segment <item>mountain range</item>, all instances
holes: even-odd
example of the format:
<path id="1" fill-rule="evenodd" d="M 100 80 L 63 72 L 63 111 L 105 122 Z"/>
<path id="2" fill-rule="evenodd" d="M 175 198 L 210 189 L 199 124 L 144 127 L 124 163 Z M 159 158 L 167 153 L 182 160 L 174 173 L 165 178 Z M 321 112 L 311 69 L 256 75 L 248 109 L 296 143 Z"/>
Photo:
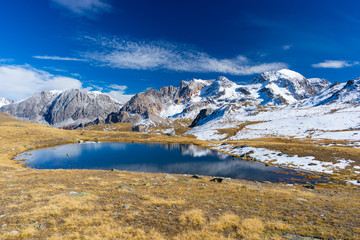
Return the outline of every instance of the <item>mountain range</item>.
<path id="1" fill-rule="evenodd" d="M 201 138 L 199 131 L 205 132 L 210 131 L 206 139 L 214 137 L 215 129 L 234 126 L 245 121 L 255 121 L 268 122 L 287 119 L 297 116 L 297 118 L 318 115 L 325 116 L 330 111 L 339 113 L 350 108 L 356 108 L 360 106 L 360 78 L 343 83 L 331 83 L 325 79 L 315 78 L 308 79 L 296 72 L 286 69 L 281 70 L 266 72 L 253 79 L 250 84 L 237 84 L 224 77 L 220 77 L 216 80 L 209 80 L 193 79 L 189 81 L 182 81 L 178 87 L 166 86 L 159 89 L 149 89 L 145 92 L 138 93 L 125 104 L 121 104 L 107 95 L 99 92 L 90 92 L 76 89 L 64 91 L 46 91 L 40 92 L 20 102 L 13 103 L 2 101 L 7 105 L 1 106 L 0 111 L 8 113 L 17 118 L 27 121 L 36 122 L 62 128 L 75 128 L 92 124 L 125 122 L 138 125 L 171 127 L 175 119 L 189 119 L 194 120 L 191 125 L 194 129 L 187 132 Z M 359 122 L 351 124 L 350 128 L 358 128 Z M 211 123 L 211 128 L 202 127 Z M 358 112 L 357 108 L 352 112 Z"/>
<path id="2" fill-rule="evenodd" d="M 32 96 L 22 101 L 5 105 L 0 108 L 0 111 L 7 113 L 21 120 L 43 124 L 61 128 L 77 128 L 96 121 L 100 121 L 105 118 L 112 112 L 116 112 L 120 110 L 123 104 L 121 104 L 109 96 L 99 92 L 92 92 L 76 89 L 63 91 L 55 90 L 48 91 L 48 90 L 36 93 Z"/>

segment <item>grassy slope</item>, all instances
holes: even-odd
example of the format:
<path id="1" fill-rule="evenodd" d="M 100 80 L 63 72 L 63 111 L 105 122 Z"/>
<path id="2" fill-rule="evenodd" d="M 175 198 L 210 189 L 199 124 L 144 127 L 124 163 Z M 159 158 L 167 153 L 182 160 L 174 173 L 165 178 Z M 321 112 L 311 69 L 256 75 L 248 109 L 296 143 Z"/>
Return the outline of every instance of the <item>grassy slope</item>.
<path id="1" fill-rule="evenodd" d="M 108 141 L 136 141 L 196 143 L 205 146 L 209 143 L 188 138 L 174 137 L 128 132 L 128 125 L 121 124 L 113 126 L 112 131 L 103 131 L 98 127 L 84 132 L 80 130 L 70 131 L 51 128 L 37 124 L 25 123 L 0 114 L 0 239 L 126 239 L 292 239 L 295 235 L 323 238 L 360 239 L 360 218 L 359 189 L 355 187 L 334 185 L 318 185 L 315 191 L 298 186 L 249 182 L 240 180 L 230 180 L 225 183 L 210 182 L 208 176 L 201 179 L 193 179 L 187 176 L 175 175 L 171 178 L 165 178 L 166 174 L 156 174 L 109 171 L 74 170 L 39 170 L 24 168 L 10 160 L 14 155 L 31 147 L 35 148 L 77 141 L 73 139 Z M 265 140 L 250 143 L 254 145 L 271 145 Z M 288 144 L 279 140 L 271 144 L 282 146 Z M 74 195 L 71 191 L 83 194 Z"/>

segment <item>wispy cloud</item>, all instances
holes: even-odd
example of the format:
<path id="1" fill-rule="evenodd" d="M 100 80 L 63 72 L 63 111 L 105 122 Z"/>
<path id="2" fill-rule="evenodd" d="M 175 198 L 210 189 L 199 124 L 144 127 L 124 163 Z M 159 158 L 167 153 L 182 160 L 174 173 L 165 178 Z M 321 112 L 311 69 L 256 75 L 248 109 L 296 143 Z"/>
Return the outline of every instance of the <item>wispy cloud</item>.
<path id="1" fill-rule="evenodd" d="M 33 56 L 33 58 L 38 59 L 48 60 L 52 60 L 69 61 L 87 61 L 84 59 L 70 57 L 66 57 L 52 56 Z"/>
<path id="2" fill-rule="evenodd" d="M 313 64 L 312 63 L 312 67 L 317 68 L 333 68 L 338 69 L 347 67 L 351 67 L 359 64 L 359 62 L 357 61 L 352 61 L 336 60 L 326 60 L 324 61 L 319 63 Z"/>
<path id="3" fill-rule="evenodd" d="M 283 45 L 282 48 L 284 51 L 289 50 L 291 48 L 292 48 L 293 45 Z"/>
<path id="4" fill-rule="evenodd" d="M 126 88 L 127 90 L 127 86 L 123 85 L 111 84 L 110 85 L 106 85 L 102 87 L 95 85 L 90 85 L 92 86 L 88 89 L 100 91 L 109 95 L 115 99 L 122 103 L 125 103 L 131 99 L 134 95 L 126 94 L 125 93 Z"/>
<path id="5" fill-rule="evenodd" d="M 97 14 L 111 10 L 111 6 L 108 4 L 106 0 L 51 0 L 60 6 L 64 7 L 72 12 L 77 15 L 85 16 L 90 17 Z"/>
<path id="6" fill-rule="evenodd" d="M 167 70 L 187 72 L 213 72 L 236 75 L 249 75 L 257 73 L 261 73 L 265 71 L 276 70 L 287 67 L 287 64 L 279 62 L 263 63 L 255 63 L 241 54 L 233 58 L 229 58 L 221 59 L 213 57 L 204 52 L 197 51 L 188 46 L 183 46 L 161 41 L 145 41 L 121 39 L 111 39 L 102 37 L 98 38 L 86 37 L 102 47 L 102 51 L 94 52 L 90 51 L 81 55 L 82 57 L 96 62 L 100 65 L 121 69 L 152 70 L 157 70 L 162 69 Z"/>
<path id="7" fill-rule="evenodd" d="M 44 90 L 53 90 L 51 89 L 63 90 L 75 88 L 82 88 L 82 83 L 78 80 L 73 78 L 62 76 L 53 75 L 45 71 L 39 70 L 29 66 L 24 66 L 4 65 L 0 67 L 0 77 L 1 81 L 0 96 L 9 98 L 14 100 L 18 100 L 26 98 L 30 96 L 36 92 Z"/>

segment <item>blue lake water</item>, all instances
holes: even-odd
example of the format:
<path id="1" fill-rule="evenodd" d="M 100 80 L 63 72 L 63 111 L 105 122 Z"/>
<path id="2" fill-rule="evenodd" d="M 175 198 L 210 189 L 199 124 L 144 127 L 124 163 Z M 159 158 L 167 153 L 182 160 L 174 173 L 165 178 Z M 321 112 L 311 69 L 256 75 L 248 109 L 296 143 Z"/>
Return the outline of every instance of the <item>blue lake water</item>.
<path id="1" fill-rule="evenodd" d="M 27 166 L 39 169 L 101 169 L 108 170 L 113 169 L 131 171 L 159 173 L 196 174 L 212 176 L 217 176 L 260 181 L 285 182 L 291 182 L 295 172 L 283 169 L 273 166 L 266 167 L 263 163 L 243 161 L 239 159 L 233 160 L 231 156 L 208 149 L 189 144 L 155 144 L 133 143 L 86 143 L 82 144 L 76 144 L 64 145 L 46 149 L 41 149 L 23 153 L 14 159 L 26 159 Z M 276 173 L 273 171 L 281 171 L 284 173 Z M 297 179 L 303 178 L 296 175 Z"/>

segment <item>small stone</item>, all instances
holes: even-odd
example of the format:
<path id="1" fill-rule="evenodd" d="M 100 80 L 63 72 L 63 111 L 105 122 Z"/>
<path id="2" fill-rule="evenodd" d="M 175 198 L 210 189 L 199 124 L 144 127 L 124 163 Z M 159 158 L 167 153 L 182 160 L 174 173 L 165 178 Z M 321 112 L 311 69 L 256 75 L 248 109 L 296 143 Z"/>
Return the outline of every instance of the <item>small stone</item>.
<path id="1" fill-rule="evenodd" d="M 245 145 L 241 145 L 240 148 L 250 147 L 250 145 L 248 144 L 243 144 Z"/>
<path id="2" fill-rule="evenodd" d="M 309 189 L 315 189 L 315 186 L 314 185 L 310 183 L 306 183 L 306 184 L 302 186 Z"/>
<path id="3" fill-rule="evenodd" d="M 122 185 L 123 186 L 119 186 L 115 189 L 124 189 L 130 191 L 135 191 L 135 189 Z"/>
<path id="4" fill-rule="evenodd" d="M 302 201 L 309 201 L 307 199 L 299 198 L 297 198 L 297 200 Z"/>
<path id="5" fill-rule="evenodd" d="M 125 204 L 123 207 L 126 209 L 129 209 L 130 207 L 130 205 L 129 204 Z"/>
<path id="6" fill-rule="evenodd" d="M 179 178 L 179 181 L 188 182 L 190 182 L 190 180 L 185 178 L 181 178 L 180 180 Z"/>
<path id="7" fill-rule="evenodd" d="M 120 171 L 118 170 L 114 168 L 114 169 L 109 170 L 111 171 Z"/>
<path id="8" fill-rule="evenodd" d="M 318 164 L 314 163 L 309 163 L 308 166 L 316 166 Z"/>
<path id="9" fill-rule="evenodd" d="M 13 231 L 9 232 L 9 234 L 18 234 L 20 232 L 18 231 Z"/>
<path id="10" fill-rule="evenodd" d="M 213 181 L 219 183 L 220 183 L 224 181 L 224 178 L 220 177 L 216 177 L 212 179 L 209 181 Z"/>
<path id="11" fill-rule="evenodd" d="M 85 142 L 82 140 L 78 140 L 78 144 L 79 142 L 80 144 Z"/>
<path id="12" fill-rule="evenodd" d="M 169 174 L 167 174 L 163 177 L 166 179 L 172 179 L 175 178 L 171 175 Z"/>
<path id="13" fill-rule="evenodd" d="M 197 179 L 202 179 L 202 177 L 196 174 L 191 177 Z"/>
<path id="14" fill-rule="evenodd" d="M 2 214 L 1 216 L 0 214 L 0 218 L 2 218 L 6 216 L 6 214 Z"/>
<path id="15" fill-rule="evenodd" d="M 151 186 L 151 184 L 147 182 L 148 183 L 143 184 L 146 186 Z"/>
<path id="16" fill-rule="evenodd" d="M 46 227 L 42 225 L 35 225 L 34 227 L 39 230 L 43 230 L 47 228 Z"/>
<path id="17" fill-rule="evenodd" d="M 134 182 L 130 185 L 137 186 L 138 184 L 138 182 Z"/>

